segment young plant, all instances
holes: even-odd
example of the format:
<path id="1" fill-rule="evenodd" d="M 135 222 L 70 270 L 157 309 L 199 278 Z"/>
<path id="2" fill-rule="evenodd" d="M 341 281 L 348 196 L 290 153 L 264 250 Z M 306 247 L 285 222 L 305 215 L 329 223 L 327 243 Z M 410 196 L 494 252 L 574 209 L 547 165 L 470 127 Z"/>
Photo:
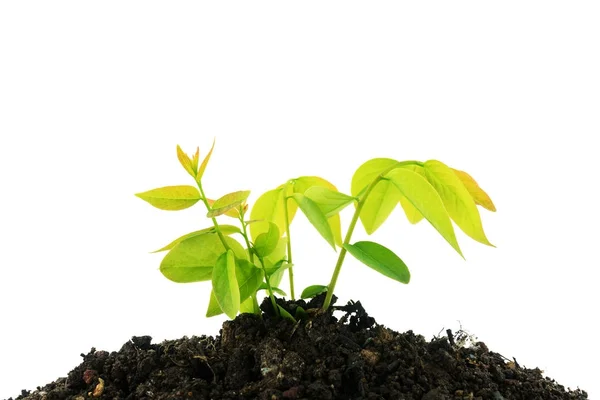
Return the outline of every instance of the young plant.
<path id="1" fill-rule="evenodd" d="M 352 235 L 359 218 L 369 236 L 379 228 L 398 204 L 402 207 L 409 221 L 414 224 L 425 218 L 461 256 L 451 219 L 469 236 L 482 243 L 491 246 L 483 231 L 477 205 L 495 211 L 492 201 L 471 176 L 465 172 L 453 169 L 436 160 L 399 162 L 391 159 L 379 158 L 368 161 L 358 168 L 352 179 L 351 195 L 342 194 L 327 180 L 314 176 L 304 176 L 293 179 L 261 195 L 252 208 L 249 221 L 245 218 L 248 210 L 247 200 L 250 191 L 236 191 L 214 200 L 207 198 L 201 181 L 215 144 L 199 166 L 199 148 L 191 158 L 177 146 L 177 155 L 182 167 L 194 178 L 195 186 L 184 185 L 163 187 L 136 194 L 155 207 L 165 210 L 183 210 L 201 201 L 207 210 L 206 217 L 213 223 L 209 227 L 183 235 L 155 252 L 168 251 L 161 263 L 160 270 L 166 278 L 179 283 L 211 281 L 212 285 L 207 317 L 224 313 L 232 319 L 239 312 L 260 313 L 256 294 L 261 290 L 267 290 L 275 313 L 294 320 L 288 312 L 276 304 L 274 293 L 285 296 L 285 292 L 278 288 L 285 270 L 289 271 L 291 298 L 295 299 L 290 226 L 299 208 L 321 236 L 336 250 L 341 247 L 330 285 L 311 285 L 300 294 L 303 299 L 327 291 L 323 311 L 330 306 L 334 289 L 347 251 L 366 265 L 388 277 L 403 283 L 409 283 L 410 273 L 404 262 L 389 249 L 375 242 L 361 241 L 350 244 Z M 339 212 L 351 203 L 355 203 L 355 212 L 342 242 Z M 216 218 L 227 217 L 236 219 L 241 227 L 219 223 Z M 242 242 L 232 238 L 237 234 L 241 236 Z M 304 309 L 295 316 L 305 317 Z"/>

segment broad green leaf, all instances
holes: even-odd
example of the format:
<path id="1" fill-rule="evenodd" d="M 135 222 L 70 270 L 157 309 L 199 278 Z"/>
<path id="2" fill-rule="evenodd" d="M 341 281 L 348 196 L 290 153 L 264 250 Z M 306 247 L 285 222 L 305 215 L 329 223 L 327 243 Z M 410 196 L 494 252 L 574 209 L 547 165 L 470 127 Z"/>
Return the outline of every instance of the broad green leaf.
<path id="1" fill-rule="evenodd" d="M 438 193 L 441 198 L 448 213 L 452 219 L 461 229 L 466 234 L 478 242 L 488 245 L 493 246 L 487 239 L 483 229 L 478 209 L 471 195 L 458 176 L 447 166 L 441 162 L 436 160 L 429 160 L 424 163 L 425 173 L 428 180 Z"/>
<path id="2" fill-rule="evenodd" d="M 278 294 L 282 296 L 287 296 L 287 295 L 284 291 L 277 287 L 272 286 L 272 288 L 273 292 Z M 267 284 L 263 282 L 260 286 L 258 290 L 264 290 L 268 292 L 268 288 Z"/>
<path id="3" fill-rule="evenodd" d="M 423 215 L 412 205 L 412 203 L 403 196 L 400 199 L 400 204 L 408 220 L 411 224 L 415 224 L 419 222 L 423 219 Z M 421 175 L 425 178 L 425 173 L 422 166 L 412 164 L 414 165 L 403 165 L 402 168 L 408 169 Z"/>
<path id="4" fill-rule="evenodd" d="M 236 276 L 239 287 L 240 301 L 243 301 L 256 292 L 260 286 L 263 280 L 263 273 L 247 260 L 237 259 L 236 262 Z"/>
<path id="5" fill-rule="evenodd" d="M 211 280 L 212 274 L 212 270 L 219 256 L 226 251 L 218 235 L 214 233 L 207 233 L 201 235 L 193 236 L 185 239 L 175 245 L 165 256 L 160 265 L 160 270 L 163 275 L 170 280 L 180 283 L 184 283 Z M 233 250 L 236 256 L 241 259 L 246 259 L 246 252 L 242 246 L 235 240 L 226 236 L 225 239 L 227 243 Z"/>
<path id="6" fill-rule="evenodd" d="M 413 207 L 417 209 L 455 250 L 462 256 L 462 253 L 457 241 L 452 223 L 441 198 L 432 185 L 421 175 L 407 169 L 402 168 L 398 168 L 389 172 L 386 176 L 390 183 L 394 185 L 405 199 L 411 203 Z"/>
<path id="7" fill-rule="evenodd" d="M 200 193 L 198 191 L 195 187 L 184 185 L 172 186 L 163 187 L 135 194 L 138 197 L 144 200 L 153 206 L 160 209 L 172 211 L 177 210 L 182 210 L 192 206 L 201 199 Z"/>
<path id="8" fill-rule="evenodd" d="M 355 198 L 328 188 L 319 186 L 313 186 L 304 193 L 306 197 L 307 197 L 314 201 L 328 218 L 338 213 L 347 206 L 355 201 Z"/>
<path id="9" fill-rule="evenodd" d="M 276 224 L 281 235 L 285 232 L 285 216 L 283 206 L 283 186 L 280 188 L 268 191 L 261 195 L 256 201 L 252 208 L 251 212 L 250 219 L 255 221 L 257 221 L 249 225 L 251 238 L 255 241 L 259 234 L 269 231 L 269 222 L 272 222 Z"/>
<path id="10" fill-rule="evenodd" d="M 411 224 L 415 224 L 419 222 L 423 219 L 423 215 L 415 208 L 409 200 L 402 196 L 400 199 L 400 204 L 403 209 L 406 216 L 408 220 Z"/>
<path id="11" fill-rule="evenodd" d="M 273 275 L 283 271 L 292 267 L 293 267 L 293 264 L 287 262 L 287 260 L 283 259 L 276 263 L 272 266 L 269 267 L 265 267 L 264 269 L 268 277 L 270 277 Z"/>
<path id="12" fill-rule="evenodd" d="M 198 182 L 200 182 L 201 178 L 202 178 L 213 151 L 215 145 L 215 141 L 213 139 L 213 143 L 211 148 L 209 152 L 205 157 L 200 167 L 196 176 L 197 183 Z"/>
<path id="13" fill-rule="evenodd" d="M 240 312 L 255 312 L 253 311 L 248 311 L 248 307 L 252 306 L 256 300 L 251 298 L 250 296 L 259 290 L 262 282 L 262 272 L 256 269 L 251 263 L 246 260 L 240 259 L 236 259 L 236 276 L 238 283 L 240 295 Z M 210 317 L 222 314 L 223 313 L 215 297 L 214 291 L 212 291 L 206 316 Z"/>
<path id="14" fill-rule="evenodd" d="M 180 163 L 183 167 L 191 176 L 195 178 L 196 176 L 196 171 L 193 167 L 193 165 L 191 160 L 188 155 L 184 152 L 183 151 L 179 145 L 177 145 L 177 156 Z"/>
<path id="15" fill-rule="evenodd" d="M 212 277 L 212 284 L 216 299 L 220 307 L 229 318 L 234 319 L 239 310 L 240 304 L 240 293 L 235 272 L 236 268 L 235 257 L 232 250 L 228 250 L 219 256 L 213 270 Z"/>
<path id="16" fill-rule="evenodd" d="M 321 235 L 332 247 L 335 251 L 335 239 L 332 230 L 326 217 L 315 202 L 300 193 L 294 193 L 292 196 L 296 201 L 301 211 L 305 214 L 309 221 L 317 230 Z"/>
<path id="17" fill-rule="evenodd" d="M 215 295 L 214 290 L 211 290 L 209 303 L 208 308 L 206 313 L 206 317 L 211 317 L 219 315 L 223 313 L 218 303 Z"/>
<path id="18" fill-rule="evenodd" d="M 243 301 L 240 305 L 240 313 L 262 314 L 258 304 L 256 297 L 250 297 Z"/>
<path id="19" fill-rule="evenodd" d="M 215 227 L 211 227 L 192 232 L 182 236 L 176 239 L 167 245 L 157 250 L 150 252 L 155 253 L 164 251 L 172 249 L 174 246 L 184 240 L 194 236 L 197 236 L 209 233 L 215 233 L 216 231 Z M 219 225 L 220 231 L 225 235 L 230 235 L 236 233 L 242 233 L 238 227 L 230 225 Z"/>
<path id="20" fill-rule="evenodd" d="M 240 211 L 240 206 L 233 208 L 225 212 L 224 215 L 228 216 L 232 218 L 239 219 Z M 209 199 L 207 197 L 207 201 L 210 207 L 212 208 L 213 204 L 214 204 L 215 200 Z M 244 207 L 247 207 L 247 204 L 245 204 Z"/>
<path id="21" fill-rule="evenodd" d="M 303 176 L 293 180 L 293 192 L 295 193 L 304 194 L 313 187 L 320 187 L 328 189 L 337 193 L 337 189 L 335 185 L 323 178 L 316 176 Z M 342 241 L 340 217 L 336 214 L 328 217 L 328 222 L 334 235 L 335 243 L 341 246 Z M 297 206 L 294 202 L 290 202 L 294 205 L 294 211 Z M 293 218 L 293 214 L 290 217 L 290 223 Z M 291 209 L 293 207 L 287 206 Z"/>
<path id="22" fill-rule="evenodd" d="M 274 251 L 269 255 L 263 259 L 265 264 L 265 268 L 268 270 L 272 268 L 280 261 L 286 258 L 287 252 L 287 238 L 283 236 L 279 241 Z M 272 272 L 269 279 L 272 285 L 277 286 L 281 283 L 285 270 L 281 268 L 276 271 L 277 272 Z"/>
<path id="23" fill-rule="evenodd" d="M 259 257 L 263 258 L 269 255 L 274 251 L 278 244 L 280 239 L 280 233 L 278 228 L 275 223 L 269 222 L 269 227 L 268 231 L 263 233 L 259 234 L 254 243 L 255 249 Z"/>
<path id="24" fill-rule="evenodd" d="M 366 232 L 370 235 L 376 231 L 385 221 L 398 204 L 402 196 L 398 191 L 395 186 L 388 181 L 382 180 L 374 187 L 365 201 L 360 214 L 360 219 L 364 227 Z M 357 196 L 381 174 L 398 164 L 396 160 L 385 158 L 378 158 L 367 161 L 358 168 L 353 176 L 351 188 L 352 196 Z"/>
<path id="25" fill-rule="evenodd" d="M 295 323 L 297 322 L 296 320 L 289 312 L 279 305 L 277 305 L 277 306 L 279 310 L 280 316 L 286 319 L 290 320 Z"/>
<path id="26" fill-rule="evenodd" d="M 301 295 L 301 299 L 311 298 L 316 296 L 328 290 L 328 286 L 322 285 L 312 285 L 307 287 L 302 291 Z"/>
<path id="27" fill-rule="evenodd" d="M 347 244 L 344 246 L 349 253 L 364 264 L 386 276 L 397 281 L 407 284 L 410 280 L 410 273 L 404 262 L 393 252 L 387 248 L 377 243 L 368 241 L 361 241 L 353 244 Z"/>
<path id="28" fill-rule="evenodd" d="M 465 186 L 468 191 L 474 200 L 476 204 L 480 205 L 484 208 L 490 211 L 495 212 L 496 208 L 489 196 L 468 173 L 460 170 L 452 169 L 452 170 L 459 178 Z"/>
<path id="29" fill-rule="evenodd" d="M 229 211 L 241 205 L 248 197 L 251 191 L 237 191 L 225 195 L 214 201 L 211 207 L 211 210 L 207 213 L 207 217 L 212 218 L 224 214 Z"/>

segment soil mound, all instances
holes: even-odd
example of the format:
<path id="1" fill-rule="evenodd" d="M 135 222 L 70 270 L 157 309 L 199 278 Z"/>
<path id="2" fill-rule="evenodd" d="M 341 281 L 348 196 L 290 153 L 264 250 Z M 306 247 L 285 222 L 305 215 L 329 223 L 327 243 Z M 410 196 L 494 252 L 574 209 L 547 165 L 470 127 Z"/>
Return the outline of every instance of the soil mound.
<path id="1" fill-rule="evenodd" d="M 325 299 L 322 295 L 309 301 L 277 301 L 294 316 L 299 306 L 308 311 L 309 319 L 294 321 L 274 318 L 270 301 L 262 302 L 263 316 L 242 314 L 233 321 L 225 321 L 218 337 L 185 337 L 153 344 L 150 336 L 134 337 L 117 352 L 98 351 L 93 348 L 69 374 L 32 392 L 24 391 L 15 400 L 112 399 L 219 399 L 227 400 L 250 399 L 272 400 L 283 399 L 341 399 L 448 400 L 453 399 L 488 400 L 588 399 L 586 392 L 580 390 L 570 391 L 543 375 L 539 369 L 528 369 L 489 350 L 482 341 L 464 345 L 466 336 L 460 332 L 428 341 L 411 331 L 399 333 L 377 324 L 358 302 L 336 307 L 324 314 L 314 313 Z"/>

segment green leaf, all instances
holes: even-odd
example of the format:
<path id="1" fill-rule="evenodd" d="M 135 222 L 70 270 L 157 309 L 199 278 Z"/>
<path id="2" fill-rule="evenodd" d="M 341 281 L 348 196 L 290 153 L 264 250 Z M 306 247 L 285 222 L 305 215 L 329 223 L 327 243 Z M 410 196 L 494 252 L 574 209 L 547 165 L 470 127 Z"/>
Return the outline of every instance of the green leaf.
<path id="1" fill-rule="evenodd" d="M 287 252 L 287 237 L 281 237 L 274 251 L 269 255 L 263 259 L 264 265 L 267 270 L 268 271 L 274 267 L 277 263 L 286 258 Z M 284 268 L 280 268 L 275 271 L 270 273 L 269 277 L 271 285 L 276 286 L 280 284 L 284 274 L 285 270 Z"/>
<path id="2" fill-rule="evenodd" d="M 164 251 L 172 249 L 175 245 L 188 238 L 205 234 L 210 233 L 215 233 L 216 231 L 215 227 L 211 227 L 192 232 L 182 236 L 176 239 L 167 245 L 157 250 L 150 252 L 155 253 Z M 238 227 L 230 225 L 219 225 L 221 232 L 225 235 L 230 235 L 236 233 L 242 233 Z"/>
<path id="3" fill-rule="evenodd" d="M 242 259 L 236 259 L 236 276 L 238 283 L 240 295 L 240 312 L 248 312 L 257 313 L 248 308 L 251 307 L 256 300 L 250 297 L 257 292 L 261 286 L 262 280 L 262 272 L 256 269 L 249 261 Z M 223 312 L 220 307 L 215 296 L 214 291 L 212 291 L 206 316 L 210 317 L 222 314 Z"/>
<path id="4" fill-rule="evenodd" d="M 303 176 L 293 180 L 293 193 L 305 194 L 311 187 L 322 187 L 337 192 L 337 187 L 325 179 L 317 176 Z M 340 246 L 342 245 L 341 224 L 339 215 L 337 214 L 328 217 L 328 222 L 334 235 L 335 243 Z M 295 211 L 297 207 L 294 201 L 288 204 L 288 209 Z M 294 214 L 290 214 L 290 224 L 293 217 Z M 288 197 L 292 194 L 288 193 Z"/>
<path id="5" fill-rule="evenodd" d="M 295 318 L 301 320 L 306 320 L 309 318 L 308 314 L 304 309 L 303 307 L 299 306 L 298 306 L 295 311 Z"/>
<path id="6" fill-rule="evenodd" d="M 410 273 L 404 262 L 393 252 L 380 244 L 368 241 L 362 241 L 351 244 L 347 244 L 343 247 L 358 260 L 373 269 L 390 278 L 405 284 L 409 283 L 410 279 Z"/>
<path id="7" fill-rule="evenodd" d="M 309 221 L 317 230 L 321 235 L 332 247 L 335 251 L 335 239 L 331 228 L 326 217 L 315 202 L 303 195 L 295 192 L 292 196 L 296 201 L 301 211 L 305 214 Z"/>
<path id="8" fill-rule="evenodd" d="M 404 168 L 398 168 L 389 172 L 385 177 L 394 185 L 405 199 L 411 203 L 413 207 L 417 209 L 455 250 L 462 256 L 462 253 L 458 244 L 451 221 L 443 202 L 439 195 L 436 191 L 423 176 L 419 174 Z"/>
<path id="9" fill-rule="evenodd" d="M 457 175 L 464 185 L 474 200 L 476 204 L 477 204 L 490 211 L 495 212 L 496 208 L 494 204 L 489 196 L 467 172 L 462 171 L 451 168 L 453 172 Z"/>
<path id="10" fill-rule="evenodd" d="M 282 317 L 285 319 L 287 319 L 293 321 L 294 323 L 298 322 L 296 320 L 289 312 L 279 305 L 277 305 L 281 316 Z"/>
<path id="11" fill-rule="evenodd" d="M 281 289 L 277 287 L 272 286 L 272 288 L 273 292 L 282 296 L 287 296 L 286 292 Z M 258 290 L 264 290 L 268 292 L 268 287 L 266 283 L 262 282 Z"/>
<path id="12" fill-rule="evenodd" d="M 223 313 L 218 303 L 215 295 L 214 290 L 211 290 L 209 303 L 206 315 L 207 318 L 219 315 Z"/>
<path id="13" fill-rule="evenodd" d="M 179 145 L 177 145 L 177 156 L 180 163 L 183 167 L 191 176 L 195 178 L 196 176 L 196 171 L 193 166 L 192 161 L 187 154 L 183 151 Z"/>
<path id="14" fill-rule="evenodd" d="M 263 280 L 263 273 L 251 263 L 249 261 L 241 259 L 236 259 L 236 276 L 239 287 L 240 301 L 244 301 L 258 290 Z"/>
<path id="15" fill-rule="evenodd" d="M 163 275 L 170 280 L 180 283 L 185 283 L 210 280 L 212 276 L 212 270 L 219 256 L 226 251 L 218 235 L 214 233 L 207 233 L 201 235 L 193 236 L 183 240 L 175 245 L 165 256 L 160 265 L 160 270 Z M 235 240 L 229 237 L 225 237 L 226 242 L 233 250 L 238 258 L 242 259 L 246 259 L 246 253 L 243 247 Z"/>
<path id="16" fill-rule="evenodd" d="M 365 201 L 360 214 L 360 220 L 364 227 L 366 232 L 370 235 L 376 231 L 385 221 L 398 204 L 402 196 L 395 187 L 395 186 L 388 181 L 382 180 L 374 187 Z M 357 196 L 381 174 L 388 170 L 399 163 L 395 160 L 386 158 L 376 158 L 363 163 L 356 171 L 352 179 L 351 192 L 352 196 Z"/>
<path id="17" fill-rule="evenodd" d="M 209 152 L 205 157 L 200 167 L 196 176 L 196 181 L 200 183 L 201 178 L 202 178 L 213 151 L 214 149 L 215 144 L 215 140 L 213 140 L 213 143 L 211 148 Z"/>
<path id="18" fill-rule="evenodd" d="M 283 259 L 269 267 L 265 267 L 264 269 L 268 277 L 270 277 L 273 275 L 283 271 L 291 267 L 293 267 L 293 264 L 289 263 L 288 263 L 286 259 Z"/>
<path id="19" fill-rule="evenodd" d="M 248 313 L 261 315 L 261 311 L 257 301 L 256 297 L 250 297 L 243 301 L 240 305 L 240 313 Z"/>
<path id="20" fill-rule="evenodd" d="M 256 201 L 252 208 L 250 218 L 251 220 L 256 221 L 249 225 L 251 238 L 255 241 L 259 234 L 269 231 L 269 222 L 275 223 L 282 235 L 285 231 L 285 216 L 283 206 L 283 185 L 280 188 L 268 191 L 261 195 Z"/>
<path id="21" fill-rule="evenodd" d="M 402 196 L 399 201 L 409 222 L 412 224 L 416 224 L 421 221 L 424 217 L 412 204 L 408 199 Z"/>
<path id="22" fill-rule="evenodd" d="M 207 214 L 207 218 L 212 218 L 224 214 L 230 210 L 241 205 L 248 197 L 251 191 L 237 191 L 225 195 L 218 199 L 213 202 L 211 209 Z"/>
<path id="23" fill-rule="evenodd" d="M 281 236 L 278 228 L 275 223 L 269 222 L 269 227 L 268 231 L 263 233 L 259 234 L 254 243 L 254 247 L 259 257 L 263 258 L 271 254 L 276 248 Z"/>
<path id="24" fill-rule="evenodd" d="M 448 213 L 452 219 L 459 227 L 462 231 L 473 239 L 486 245 L 493 246 L 488 240 L 484 232 L 478 209 L 473 198 L 458 176 L 447 166 L 441 162 L 436 160 L 429 160 L 424 163 L 425 174 L 428 180 L 439 194 Z"/>
<path id="25" fill-rule="evenodd" d="M 136 194 L 135 195 L 157 208 L 170 211 L 177 210 L 182 210 L 192 206 L 201 199 L 200 193 L 198 191 L 195 187 L 184 185 L 172 186 L 163 187 Z"/>
<path id="26" fill-rule="evenodd" d="M 306 191 L 304 195 L 314 201 L 328 218 L 338 213 L 347 206 L 355 201 L 355 198 L 328 188 L 319 186 L 313 186 Z"/>
<path id="27" fill-rule="evenodd" d="M 235 272 L 236 268 L 235 257 L 232 249 L 220 255 L 214 267 L 212 275 L 212 284 L 216 299 L 220 307 L 229 318 L 234 319 L 239 310 L 240 304 L 240 293 Z"/>
<path id="28" fill-rule="evenodd" d="M 301 295 L 301 299 L 311 298 L 316 296 L 322 293 L 327 291 L 328 287 L 329 286 L 321 285 L 312 285 L 307 287 L 302 291 Z"/>

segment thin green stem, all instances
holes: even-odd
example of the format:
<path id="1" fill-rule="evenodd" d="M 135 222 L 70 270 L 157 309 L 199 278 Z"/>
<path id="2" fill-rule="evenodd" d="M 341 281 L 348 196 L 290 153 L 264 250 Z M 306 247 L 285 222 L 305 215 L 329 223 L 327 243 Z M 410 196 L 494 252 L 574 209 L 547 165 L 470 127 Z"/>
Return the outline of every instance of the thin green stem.
<path id="1" fill-rule="evenodd" d="M 243 204 L 240 208 L 240 215 L 239 219 L 242 226 L 242 235 L 245 241 L 250 259 L 250 260 L 254 265 L 254 254 L 251 250 L 251 245 L 248 238 L 247 229 L 247 225 L 244 220 L 244 215 Z"/>
<path id="2" fill-rule="evenodd" d="M 273 294 L 272 286 L 271 286 L 269 277 L 264 266 L 264 262 L 262 258 L 260 257 L 259 256 L 259 260 L 261 263 L 262 268 L 265 280 L 267 286 L 270 299 L 275 313 L 278 317 L 280 316 L 279 309 Z"/>
<path id="3" fill-rule="evenodd" d="M 331 303 L 333 292 L 347 252 L 345 246 L 349 244 L 354 230 L 359 218 L 362 209 L 368 196 L 374 188 L 381 180 L 385 179 L 385 175 L 392 170 L 405 165 L 423 165 L 423 163 L 416 161 L 403 161 L 398 163 L 379 174 L 366 188 L 359 196 L 355 212 L 349 226 L 341 249 L 336 264 L 332 278 L 328 286 L 325 300 L 322 309 L 324 311 L 328 309 Z"/>
<path id="4" fill-rule="evenodd" d="M 225 237 L 221 231 L 218 223 L 215 217 L 212 217 L 211 219 L 218 235 L 225 249 L 229 251 L 230 247 L 227 242 L 226 243 Z M 201 198 L 207 210 L 208 211 L 212 210 L 205 195 L 201 182 L 197 182 L 201 195 Z"/>
<path id="5" fill-rule="evenodd" d="M 290 231 L 289 220 L 288 202 L 287 191 L 289 183 L 289 180 L 284 187 L 283 201 L 284 211 L 285 224 L 287 240 L 287 262 L 292 265 L 292 252 Z M 291 265 L 289 268 L 290 293 L 292 301 L 296 299 L 295 298 L 293 268 Z"/>

